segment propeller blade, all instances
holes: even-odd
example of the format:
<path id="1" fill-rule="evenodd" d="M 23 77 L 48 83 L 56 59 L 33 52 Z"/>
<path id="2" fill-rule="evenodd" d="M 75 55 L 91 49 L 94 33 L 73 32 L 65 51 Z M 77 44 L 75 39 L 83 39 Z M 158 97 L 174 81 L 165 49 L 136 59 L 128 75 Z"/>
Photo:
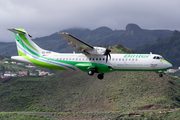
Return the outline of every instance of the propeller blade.
<path id="1" fill-rule="evenodd" d="M 108 60 L 108 55 L 106 55 L 106 64 Z"/>
<path id="2" fill-rule="evenodd" d="M 111 56 L 109 52 L 110 61 L 111 60 Z"/>

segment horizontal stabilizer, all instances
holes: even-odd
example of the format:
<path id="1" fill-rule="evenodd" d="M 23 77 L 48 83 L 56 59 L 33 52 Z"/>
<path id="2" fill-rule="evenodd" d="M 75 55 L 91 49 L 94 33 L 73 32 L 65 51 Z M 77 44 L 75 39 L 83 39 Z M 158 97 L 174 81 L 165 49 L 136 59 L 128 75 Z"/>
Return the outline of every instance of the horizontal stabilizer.
<path id="1" fill-rule="evenodd" d="M 10 31 L 16 34 L 21 33 L 21 34 L 25 34 L 25 31 L 24 33 L 22 29 L 7 29 Z"/>

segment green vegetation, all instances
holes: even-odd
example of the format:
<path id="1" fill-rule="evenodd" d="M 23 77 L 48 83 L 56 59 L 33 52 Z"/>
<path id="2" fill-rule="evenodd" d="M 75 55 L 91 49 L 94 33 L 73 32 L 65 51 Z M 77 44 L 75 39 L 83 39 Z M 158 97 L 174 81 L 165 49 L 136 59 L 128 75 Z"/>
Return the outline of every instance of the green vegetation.
<path id="1" fill-rule="evenodd" d="M 111 51 L 111 53 L 133 53 L 133 51 L 127 48 L 120 44 L 117 44 L 119 45 L 111 46 L 109 48 Z"/>
<path id="2" fill-rule="evenodd" d="M 158 74 L 151 72 L 117 72 L 105 74 L 105 78 L 103 81 L 99 81 L 94 75 L 93 77 L 87 76 L 87 73 L 77 72 L 69 72 L 60 72 L 54 76 L 42 78 L 33 78 L 29 77 L 23 78 L 10 78 L 9 82 L 0 85 L 0 111 L 28 111 L 47 112 L 78 111 L 89 112 L 112 111 L 118 111 L 134 109 L 139 109 L 144 106 L 151 105 L 149 109 L 168 108 L 175 108 L 180 106 L 180 92 L 179 83 L 176 82 L 180 79 L 175 79 L 170 76 L 165 75 L 163 78 L 159 78 Z"/>
<path id="3" fill-rule="evenodd" d="M 179 79 L 173 77 L 165 74 L 163 78 L 159 78 L 158 74 L 153 72 L 116 72 L 105 74 L 105 79 L 101 81 L 96 78 L 96 76 L 87 76 L 87 73 L 81 72 L 70 72 L 72 71 L 62 72 L 61 71 L 56 75 L 47 77 L 35 78 L 33 77 L 11 78 L 6 82 L 0 85 L 0 111 L 15 111 L 48 112 L 55 113 L 56 116 L 64 116 L 68 115 L 72 116 L 78 115 L 82 116 L 79 113 L 84 112 L 83 116 L 105 116 L 112 115 L 119 116 L 123 114 L 131 113 L 146 109 L 148 110 L 159 109 L 166 109 L 166 110 L 179 107 L 180 105 L 180 90 L 179 86 L 180 84 Z M 149 116 L 150 112 L 146 113 L 148 114 L 140 113 L 147 117 L 158 117 L 158 115 Z M 172 113 L 167 116 L 171 117 L 176 113 Z M 176 112 L 177 116 L 179 116 L 179 112 Z"/>
<path id="4" fill-rule="evenodd" d="M 8 56 L 0 55 L 0 60 L 2 60 L 10 59 L 10 56 Z M 5 59 L 5 58 L 6 58 L 7 59 Z"/>
<path id="5" fill-rule="evenodd" d="M 5 112 L 0 112 L 0 119 L 3 120 L 56 120 L 52 118 L 53 117 L 39 115 L 29 114 L 18 113 L 14 112 L 15 113 Z"/>

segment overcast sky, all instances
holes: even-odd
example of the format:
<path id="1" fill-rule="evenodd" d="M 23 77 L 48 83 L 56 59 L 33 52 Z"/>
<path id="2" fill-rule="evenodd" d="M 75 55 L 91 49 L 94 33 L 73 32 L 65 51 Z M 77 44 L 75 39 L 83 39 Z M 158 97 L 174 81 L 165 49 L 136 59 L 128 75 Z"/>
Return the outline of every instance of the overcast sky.
<path id="1" fill-rule="evenodd" d="M 8 42 L 10 41 L 14 41 L 14 36 L 11 32 L 6 29 L 11 28 L 23 28 L 30 34 L 35 38 L 49 35 L 60 30 L 77 27 L 84 28 L 88 28 L 92 30 L 102 26 L 106 26 L 114 30 L 125 30 L 126 25 L 129 23 L 134 23 L 138 25 L 144 29 L 159 29 L 180 30 L 180 0 L 0 0 L 0 41 L 4 41 Z"/>

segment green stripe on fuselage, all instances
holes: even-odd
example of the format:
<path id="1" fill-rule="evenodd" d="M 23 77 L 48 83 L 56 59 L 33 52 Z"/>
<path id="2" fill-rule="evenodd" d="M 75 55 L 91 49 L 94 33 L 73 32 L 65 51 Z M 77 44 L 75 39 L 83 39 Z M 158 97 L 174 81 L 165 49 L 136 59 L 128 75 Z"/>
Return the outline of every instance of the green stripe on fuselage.
<path id="1" fill-rule="evenodd" d="M 54 65 L 50 63 L 40 61 L 33 58 L 31 58 L 25 54 L 20 51 L 17 52 L 19 52 L 23 55 L 20 57 L 22 57 L 27 60 L 38 66 L 39 66 L 51 69 L 58 70 L 68 70 L 64 68 L 63 67 Z"/>
<path id="2" fill-rule="evenodd" d="M 165 60 L 161 59 L 156 59 L 161 61 L 164 62 L 165 62 L 171 65 L 172 65 L 172 64 Z"/>

